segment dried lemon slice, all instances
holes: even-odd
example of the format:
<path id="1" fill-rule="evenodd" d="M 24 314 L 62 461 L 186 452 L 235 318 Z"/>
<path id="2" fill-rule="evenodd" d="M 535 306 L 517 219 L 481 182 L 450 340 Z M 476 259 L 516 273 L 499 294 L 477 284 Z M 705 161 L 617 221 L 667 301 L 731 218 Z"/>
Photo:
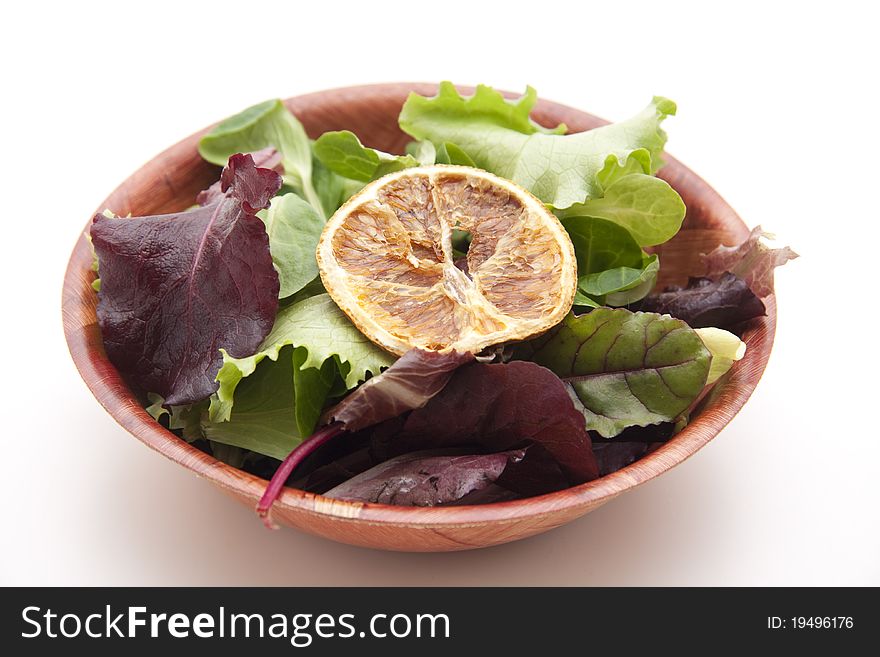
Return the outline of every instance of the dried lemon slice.
<path id="1" fill-rule="evenodd" d="M 511 182 L 480 170 L 462 166 L 425 166 L 393 173 L 367 185 L 332 216 L 318 243 L 317 259 L 322 282 L 332 298 L 366 336 L 388 351 L 401 354 L 413 347 L 438 351 L 454 350 L 477 352 L 490 345 L 532 337 L 557 324 L 570 311 L 576 289 L 576 263 L 572 243 L 559 221 L 530 193 Z M 452 239 L 454 229 L 465 231 L 472 237 L 465 259 L 454 259 Z"/>

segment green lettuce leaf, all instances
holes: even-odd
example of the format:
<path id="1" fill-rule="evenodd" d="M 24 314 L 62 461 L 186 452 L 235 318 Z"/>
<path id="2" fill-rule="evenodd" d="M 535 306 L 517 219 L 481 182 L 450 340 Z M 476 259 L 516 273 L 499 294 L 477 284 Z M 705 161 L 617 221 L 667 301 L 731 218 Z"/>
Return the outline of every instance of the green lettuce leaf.
<path id="1" fill-rule="evenodd" d="M 328 212 L 314 186 L 311 143 L 302 125 L 285 106 L 281 100 L 275 99 L 255 105 L 223 121 L 199 141 L 199 152 L 206 161 L 223 166 L 232 154 L 253 152 L 271 146 L 281 154 L 284 171 L 283 177 L 284 183 L 306 199 L 323 219 L 329 217 Z"/>
<path id="2" fill-rule="evenodd" d="M 667 316 L 650 313 L 635 313 L 622 309 L 599 308 L 585 315 L 570 315 L 548 334 L 519 347 L 514 356 L 531 360 L 551 370 L 569 384 L 582 405 L 587 427 L 607 438 L 613 437 L 629 426 L 642 426 L 673 421 L 695 400 L 705 386 L 710 368 L 711 355 L 698 334 L 683 322 Z"/>
<path id="3" fill-rule="evenodd" d="M 615 268 L 625 267 L 634 268 L 642 268 L 642 250 L 627 230 L 612 222 L 604 219 L 588 217 L 577 217 L 562 221 L 571 239 L 575 249 L 579 279 Z M 596 292 L 596 294 L 604 294 L 607 292 Z"/>
<path id="4" fill-rule="evenodd" d="M 607 183 L 616 167 L 651 175 L 663 164 L 660 155 L 667 136 L 660 126 L 664 118 L 676 112 L 675 103 L 657 96 L 647 108 L 629 120 L 571 135 L 559 135 L 560 128 L 549 131 L 541 128 L 528 117 L 537 97 L 531 88 L 517 101 L 509 101 L 488 87 L 478 87 L 476 94 L 467 98 L 460 96 L 451 83 L 443 82 L 436 97 L 427 98 L 411 93 L 398 117 L 401 128 L 416 139 L 429 140 L 437 144 L 448 142 L 457 145 L 477 166 L 522 185 L 553 208 L 561 209 L 604 195 L 600 174 Z"/>
<path id="5" fill-rule="evenodd" d="M 743 358 L 746 351 L 746 344 L 735 335 L 722 329 L 711 327 L 694 329 L 712 356 L 710 368 L 707 380 L 707 385 L 714 383 L 732 367 L 733 363 Z"/>
<path id="6" fill-rule="evenodd" d="M 602 304 L 591 298 L 578 289 L 575 294 L 573 304 L 575 307 L 588 308 L 599 308 Z"/>
<path id="7" fill-rule="evenodd" d="M 325 132 L 314 143 L 314 153 L 328 169 L 343 177 L 363 182 L 369 182 L 390 173 L 419 165 L 420 161 L 411 155 L 393 155 L 364 146 L 355 134 L 349 131 Z"/>
<path id="8" fill-rule="evenodd" d="M 425 166 L 434 164 L 436 160 L 436 149 L 433 143 L 429 141 L 411 141 L 406 145 L 405 150 L 406 154 L 415 158 L 421 165 Z"/>
<path id="9" fill-rule="evenodd" d="M 218 422 L 205 418 L 202 423 L 202 429 L 207 438 L 213 441 L 246 449 L 281 460 L 308 435 L 301 432 L 297 424 L 294 379 L 294 348 L 288 347 L 279 353 L 276 362 L 266 362 L 237 386 L 235 404 L 228 421 Z"/>
<path id="10" fill-rule="evenodd" d="M 615 179 L 605 188 L 602 197 L 588 199 L 582 203 L 576 203 L 566 210 L 557 212 L 560 218 L 579 217 L 597 217 L 613 222 L 626 229 L 641 247 L 661 244 L 672 238 L 680 229 L 686 209 L 683 201 L 677 192 L 663 180 L 643 173 L 636 173 Z"/>
<path id="11" fill-rule="evenodd" d="M 615 223 L 604 219 L 579 216 L 563 220 L 563 224 L 572 240 L 577 258 L 580 296 L 575 301 L 575 305 L 592 305 L 583 302 L 588 297 L 594 306 L 609 305 L 626 305 L 646 296 L 653 287 L 659 268 L 658 256 L 644 253 L 629 231 Z"/>
<path id="12" fill-rule="evenodd" d="M 601 281 L 602 289 L 608 290 L 605 294 L 605 305 L 616 307 L 628 305 L 642 299 L 648 295 L 654 287 L 660 267 L 659 257 L 655 254 L 643 254 L 641 269 L 620 268 L 620 271 L 611 270 L 598 275 L 606 277 Z M 585 287 L 589 289 L 589 284 Z"/>
<path id="13" fill-rule="evenodd" d="M 292 193 L 274 197 L 268 210 L 258 213 L 265 224 L 269 238 L 272 260 L 279 275 L 280 287 L 279 297 L 284 298 L 296 293 L 316 278 L 318 271 L 315 253 L 325 221 L 320 217 L 312 206 L 296 194 Z"/>
<path id="14" fill-rule="evenodd" d="M 206 417 L 208 410 L 208 401 L 204 400 L 195 404 L 179 406 L 172 406 L 169 421 L 169 428 L 173 430 L 180 430 L 183 438 L 189 442 L 205 438 L 201 425 L 202 418 Z"/>
<path id="15" fill-rule="evenodd" d="M 439 164 L 446 164 L 475 167 L 476 165 L 472 159 L 458 146 L 449 142 L 445 142 L 437 149 L 435 161 Z"/>
<path id="16" fill-rule="evenodd" d="M 279 309 L 288 307 L 305 299 L 322 294 L 327 294 L 319 275 L 314 278 L 296 293 L 279 301 Z"/>
<path id="17" fill-rule="evenodd" d="M 450 123 L 467 124 L 478 127 L 484 125 L 503 128 L 526 135 L 535 134 L 563 134 L 567 128 L 563 123 L 553 128 L 547 128 L 533 121 L 530 117 L 530 113 L 537 101 L 537 91 L 528 85 L 524 95 L 517 99 L 509 100 L 504 98 L 501 93 L 485 85 L 478 85 L 473 96 L 462 97 L 451 82 L 445 81 L 439 85 L 438 94 L 431 98 L 426 98 L 411 92 L 404 106 L 399 119 L 400 127 L 410 134 L 409 125 L 412 121 L 419 122 L 419 117 L 432 116 L 440 117 L 441 121 Z M 418 139 L 429 139 L 436 144 L 450 141 L 457 143 L 454 139 L 444 139 L 425 136 Z"/>
<path id="18" fill-rule="evenodd" d="M 471 159 L 462 149 L 454 144 L 445 142 L 436 147 L 431 141 L 413 141 L 408 144 L 406 148 L 406 153 L 418 160 L 420 165 L 447 164 L 476 167 L 475 163 Z"/>
<path id="19" fill-rule="evenodd" d="M 326 167 L 317 157 L 313 157 L 313 184 L 317 195 L 327 215 L 331 216 L 345 201 L 363 186 L 361 182 L 342 177 Z M 286 191 L 283 187 L 282 191 Z"/>
<path id="20" fill-rule="evenodd" d="M 325 363 L 331 359 L 336 362 L 344 380 L 346 388 L 350 389 L 367 378 L 368 373 L 375 375 L 395 360 L 393 356 L 376 346 L 355 327 L 326 293 L 307 298 L 280 310 L 272 330 L 256 354 L 243 358 L 233 358 L 223 351 L 224 362 L 216 378 L 220 385 L 210 403 L 210 420 L 215 423 L 230 420 L 238 398 L 236 390 L 240 382 L 254 373 L 263 359 L 278 361 L 282 348 L 289 345 L 296 347 L 291 357 L 294 368 L 303 383 L 295 386 L 294 395 L 297 406 L 309 403 L 315 422 L 320 411 L 317 399 L 323 395 L 312 392 L 311 384 L 319 384 L 327 389 L 323 396 L 330 392 L 333 376 Z M 304 427 L 310 422 L 303 419 L 300 424 Z M 307 411 L 300 410 L 305 419 Z M 317 372 L 302 372 L 311 369 Z"/>
<path id="21" fill-rule="evenodd" d="M 312 434 L 324 408 L 331 386 L 338 377 L 336 361 L 332 358 L 325 361 L 320 368 L 301 368 L 307 357 L 307 350 L 301 347 L 286 346 L 280 349 L 276 360 L 267 359 L 262 361 L 249 376 L 240 381 L 235 390 L 235 403 L 226 421 L 213 421 L 209 411 L 200 416 L 199 430 L 204 437 L 216 442 L 249 450 L 281 460 L 297 445 Z"/>
<path id="22" fill-rule="evenodd" d="M 147 399 L 149 403 L 145 408 L 146 412 L 154 418 L 157 422 L 160 421 L 163 416 L 170 415 L 169 411 L 164 406 L 164 398 L 157 393 L 149 392 L 147 395 Z"/>
<path id="23" fill-rule="evenodd" d="M 173 405 L 169 408 L 165 406 L 165 399 L 160 395 L 149 391 L 147 395 L 148 405 L 145 409 L 158 423 L 164 415 L 168 420 L 168 427 L 173 430 L 180 430 L 183 438 L 189 442 L 204 438 L 200 425 L 201 418 L 207 411 L 207 402 L 204 401 L 188 405 Z"/>

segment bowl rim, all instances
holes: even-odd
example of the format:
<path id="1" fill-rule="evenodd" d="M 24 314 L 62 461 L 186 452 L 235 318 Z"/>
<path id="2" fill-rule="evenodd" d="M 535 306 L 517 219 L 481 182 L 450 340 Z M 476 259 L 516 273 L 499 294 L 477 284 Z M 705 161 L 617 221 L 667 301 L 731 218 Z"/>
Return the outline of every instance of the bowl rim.
<path id="1" fill-rule="evenodd" d="M 513 522 L 549 515 L 572 507 L 594 507 L 654 478 L 686 460 L 716 436 L 728 424 L 752 394 L 768 361 L 775 333 L 776 315 L 775 294 L 764 299 L 768 315 L 753 322 L 742 338 L 748 345 L 747 353 L 712 390 L 719 392 L 681 432 L 651 453 L 612 474 L 560 491 L 518 500 L 480 505 L 439 507 L 407 507 L 337 500 L 286 486 L 275 504 L 281 509 L 349 522 L 424 528 L 446 528 Z M 89 312 L 82 295 L 91 293 L 91 251 L 86 237 L 91 218 L 76 242 L 65 273 L 62 300 L 62 317 L 67 345 L 82 379 L 109 414 L 144 444 L 214 484 L 256 504 L 268 481 L 226 464 L 181 439 L 155 421 L 144 409 L 105 355 L 94 313 Z M 431 83 L 387 83 L 330 89 L 286 99 L 287 106 L 318 101 L 325 103 L 366 95 L 381 97 L 407 90 L 428 93 L 438 87 Z M 666 164 L 660 175 L 671 173 L 700 188 L 700 193 L 725 210 L 725 229 L 744 239 L 749 228 L 713 188 L 677 160 L 665 154 Z M 116 194 L 146 174 L 152 162 L 194 151 L 199 138 L 214 126 L 208 126 L 163 151 L 124 181 L 95 211 L 100 212 Z M 537 107 L 585 117 L 597 125 L 606 122 L 580 110 L 542 99 Z M 463 93 L 474 88 L 461 86 Z"/>

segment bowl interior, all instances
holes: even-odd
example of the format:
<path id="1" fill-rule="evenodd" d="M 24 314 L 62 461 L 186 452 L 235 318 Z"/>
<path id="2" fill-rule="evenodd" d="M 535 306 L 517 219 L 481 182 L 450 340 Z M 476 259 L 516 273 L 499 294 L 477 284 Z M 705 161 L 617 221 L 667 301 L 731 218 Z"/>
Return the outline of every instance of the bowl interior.
<path id="1" fill-rule="evenodd" d="M 437 532 L 464 527 L 481 528 L 466 548 L 500 542 L 556 526 L 677 465 L 714 437 L 747 401 L 767 363 L 775 329 L 775 304 L 772 295 L 767 301 L 768 316 L 754 323 L 744 336 L 748 354 L 714 387 L 690 425 L 659 449 L 618 472 L 571 489 L 529 499 L 487 505 L 428 509 L 342 502 L 288 488 L 276 504 L 276 520 L 341 540 L 360 544 L 403 549 L 421 549 L 395 540 L 393 530 L 409 531 L 427 528 Z M 65 332 L 74 362 L 94 394 L 116 420 L 143 442 L 207 479 L 239 499 L 255 505 L 266 481 L 222 463 L 183 441 L 154 421 L 106 358 L 96 318 L 97 297 L 92 290 L 91 253 L 84 235 L 80 237 L 71 256 L 64 284 L 63 317 Z M 397 126 L 397 115 L 409 91 L 432 95 L 437 85 L 401 83 L 339 89 L 292 98 L 286 102 L 313 138 L 328 130 L 352 129 L 365 144 L 390 152 L 401 152 L 409 139 Z M 719 244 L 740 242 L 749 233 L 745 224 L 712 188 L 673 158 L 669 157 L 659 175 L 680 192 L 688 208 L 681 235 L 659 249 L 663 265 L 658 285 L 684 281 L 689 273 L 699 272 L 699 255 Z M 136 172 L 98 206 L 97 211 L 108 208 L 120 215 L 157 214 L 181 210 L 192 204 L 196 194 L 217 179 L 220 169 L 200 159 L 196 145 L 204 130 L 169 148 Z M 602 125 L 604 121 L 584 112 L 547 101 L 539 101 L 533 116 L 545 126 L 565 122 L 573 133 Z M 351 532 L 367 532 L 352 539 Z"/>

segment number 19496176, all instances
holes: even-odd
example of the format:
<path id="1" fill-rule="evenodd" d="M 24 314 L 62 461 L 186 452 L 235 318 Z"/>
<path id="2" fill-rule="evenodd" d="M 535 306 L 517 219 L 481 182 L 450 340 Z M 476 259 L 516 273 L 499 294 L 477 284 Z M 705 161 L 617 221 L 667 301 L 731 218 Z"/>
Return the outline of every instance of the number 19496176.
<path id="1" fill-rule="evenodd" d="M 770 615 L 767 619 L 767 629 L 852 629 L 854 625 L 853 617 L 843 616 L 796 616 L 785 618 Z"/>

